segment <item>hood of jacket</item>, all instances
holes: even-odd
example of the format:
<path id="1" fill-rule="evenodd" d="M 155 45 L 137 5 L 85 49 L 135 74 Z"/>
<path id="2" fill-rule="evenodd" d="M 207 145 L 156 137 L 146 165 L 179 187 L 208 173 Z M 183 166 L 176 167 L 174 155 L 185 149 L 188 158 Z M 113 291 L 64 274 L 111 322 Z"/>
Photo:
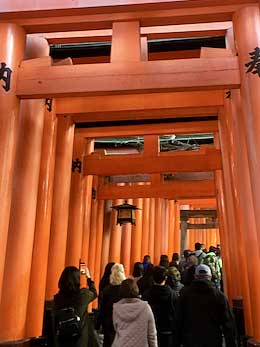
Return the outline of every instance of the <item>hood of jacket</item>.
<path id="1" fill-rule="evenodd" d="M 147 305 L 146 303 L 137 298 L 130 298 L 128 299 L 122 299 L 118 302 L 113 305 L 113 309 L 117 314 L 122 321 L 128 322 L 136 320 L 137 317 L 140 316 L 144 309 Z"/>

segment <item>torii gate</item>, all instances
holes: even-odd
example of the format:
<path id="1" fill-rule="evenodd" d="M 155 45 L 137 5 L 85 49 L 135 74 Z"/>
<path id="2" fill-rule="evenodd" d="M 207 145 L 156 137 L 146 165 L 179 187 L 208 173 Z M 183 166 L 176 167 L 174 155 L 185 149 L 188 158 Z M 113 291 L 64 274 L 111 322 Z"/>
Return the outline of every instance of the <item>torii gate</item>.
<path id="1" fill-rule="evenodd" d="M 260 189 L 259 176 L 260 156 L 258 111 L 260 82 L 259 58 L 260 24 L 259 4 L 258 0 L 228 0 L 224 1 L 190 0 L 169 1 L 157 0 L 120 0 L 120 6 L 116 0 L 79 1 L 75 6 L 74 1 L 44 1 L 36 7 L 34 0 L 25 3 L 2 1 L 0 5 L 0 121 L 1 171 L 0 190 L 2 201 L 0 216 L 1 237 L 0 284 L 1 297 L 0 312 L 0 341 L 14 341 L 41 334 L 43 304 L 47 279 L 47 298 L 54 294 L 58 277 L 65 263 L 67 237 L 70 245 L 69 255 L 82 249 L 95 273 L 100 272 L 100 239 L 103 227 L 95 216 L 105 207 L 96 200 L 90 212 L 91 188 L 98 184 L 92 174 L 136 173 L 135 167 L 154 175 L 155 195 L 161 187 L 164 195 L 167 191 L 157 177 L 168 168 L 178 170 L 185 159 L 186 170 L 213 170 L 215 174 L 215 187 L 209 181 L 199 188 L 189 186 L 192 193 L 198 196 L 213 197 L 216 189 L 228 294 L 230 299 L 243 295 L 247 334 L 253 337 L 248 346 L 260 346 L 260 299 L 258 293 L 260 270 L 255 264 L 259 262 Z M 142 158 L 135 158 L 130 167 L 119 166 L 118 159 L 91 157 L 93 143 L 92 138 L 99 137 L 100 129 L 75 136 L 74 154 L 85 153 L 83 169 L 86 176 L 77 190 L 81 195 L 70 193 L 71 161 L 73 157 L 74 123 L 107 119 L 146 119 L 149 114 L 151 118 L 205 115 L 218 115 L 218 129 L 212 121 L 199 123 L 199 129 L 210 127 L 215 131 L 215 148 L 202 151 L 197 155 L 184 155 L 174 164 L 158 152 L 158 136 L 166 129 L 135 129 L 128 127 L 126 131 L 132 134 L 140 131 L 145 137 L 145 151 Z M 222 28 L 226 33 L 228 50 L 220 53 L 215 50 L 202 50 L 201 58 L 157 61 L 147 61 L 147 50 L 143 35 L 169 35 L 176 25 L 195 25 L 189 32 L 202 31 L 201 23 L 213 23 L 222 21 L 233 21 L 235 44 L 232 38 L 232 29 Z M 65 32 L 63 39 L 71 38 L 74 30 L 108 30 L 105 35 L 110 37 L 112 32 L 111 63 L 55 66 L 48 56 L 48 47 L 42 38 L 29 37 L 25 53 L 26 34 Z M 69 220 L 69 197 L 74 201 L 74 212 L 87 205 L 88 213 L 83 223 L 83 214 L 80 223 L 88 224 L 88 229 L 96 230 L 96 249 L 84 249 L 89 233 L 81 238 L 81 243 L 76 242 L 77 233 L 68 233 L 68 222 L 75 226 L 78 214 Z M 189 198 L 186 185 L 172 188 L 180 198 Z M 45 98 L 57 98 L 50 111 L 44 111 Z M 83 186 L 87 192 L 86 205 L 76 205 L 77 201 L 83 201 Z M 140 187 L 138 195 L 148 196 L 147 190 Z M 106 186 L 102 186 L 98 193 L 104 199 Z M 54 166 L 56 131 L 57 137 L 55 171 Z M 225 98 L 225 90 L 231 90 L 230 98 Z M 88 138 L 86 147 L 83 152 L 84 138 Z M 153 26 L 161 27 L 156 34 Z M 163 166 L 161 172 L 155 162 Z M 140 41 L 140 27 L 143 33 Z M 21 346 L 27 343 L 21 340 Z M 133 234 L 138 236 L 138 229 Z"/>

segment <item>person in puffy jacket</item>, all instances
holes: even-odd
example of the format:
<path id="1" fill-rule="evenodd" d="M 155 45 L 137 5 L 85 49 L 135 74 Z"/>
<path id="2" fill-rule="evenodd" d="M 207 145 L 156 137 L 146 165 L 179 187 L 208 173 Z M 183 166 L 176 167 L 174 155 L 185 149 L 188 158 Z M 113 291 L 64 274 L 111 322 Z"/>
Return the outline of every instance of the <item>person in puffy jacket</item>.
<path id="1" fill-rule="evenodd" d="M 113 305 L 113 321 L 115 332 L 116 332 L 112 347 L 157 347 L 157 335 L 154 317 L 151 309 L 148 303 L 143 301 L 138 298 L 139 292 L 136 282 L 132 279 L 127 279 L 121 283 L 120 292 L 119 290 L 121 300 Z"/>

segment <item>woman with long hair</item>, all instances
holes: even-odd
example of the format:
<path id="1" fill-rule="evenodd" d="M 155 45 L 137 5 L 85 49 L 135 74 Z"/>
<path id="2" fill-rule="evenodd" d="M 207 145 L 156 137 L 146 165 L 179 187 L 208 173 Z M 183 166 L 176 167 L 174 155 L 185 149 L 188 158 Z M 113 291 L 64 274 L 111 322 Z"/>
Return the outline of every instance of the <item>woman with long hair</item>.
<path id="1" fill-rule="evenodd" d="M 54 297 L 54 312 L 56 340 L 56 345 L 59 347 L 90 347 L 99 346 L 98 342 L 94 334 L 94 331 L 88 316 L 88 304 L 97 297 L 97 292 L 94 283 L 89 276 L 87 279 L 88 288 L 80 288 L 80 272 L 78 268 L 73 266 L 69 266 L 64 269 L 61 275 L 58 283 L 59 291 Z M 65 333 L 69 335 L 69 329 L 73 330 L 77 328 L 79 329 L 78 333 L 72 332 L 74 333 L 70 336 L 63 337 L 61 333 Z M 70 323 L 68 314 L 71 315 L 70 319 L 75 321 L 74 326 Z M 64 332 L 62 330 L 62 326 L 64 326 Z"/>
<path id="2" fill-rule="evenodd" d="M 104 336 L 104 340 L 103 347 L 111 347 L 115 334 L 112 318 L 113 310 L 113 304 L 120 300 L 119 291 L 120 286 L 122 282 L 125 278 L 124 268 L 122 264 L 116 263 L 111 267 L 110 281 L 109 285 L 104 288 L 100 304 L 100 315 Z"/>

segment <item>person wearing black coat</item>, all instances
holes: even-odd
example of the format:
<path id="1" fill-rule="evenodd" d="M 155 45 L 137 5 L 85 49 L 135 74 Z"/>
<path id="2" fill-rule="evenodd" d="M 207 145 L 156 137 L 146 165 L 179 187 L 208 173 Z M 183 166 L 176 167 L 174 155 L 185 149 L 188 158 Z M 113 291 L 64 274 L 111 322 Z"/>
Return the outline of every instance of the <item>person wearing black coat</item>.
<path id="1" fill-rule="evenodd" d="M 195 279 L 190 286 L 186 286 L 181 290 L 177 305 L 176 324 L 176 347 L 223 347 L 222 332 L 224 333 L 226 347 L 237 347 L 236 334 L 235 326 L 232 314 L 227 300 L 223 293 L 212 285 L 211 278 L 211 269 L 207 266 L 203 264 L 196 267 L 195 274 Z"/>
<path id="2" fill-rule="evenodd" d="M 111 347 L 115 336 L 115 332 L 113 324 L 113 304 L 120 300 L 120 296 L 119 292 L 121 283 L 125 278 L 124 268 L 122 264 L 116 263 L 111 268 L 110 280 L 110 284 L 104 288 L 100 303 L 100 318 L 102 326 L 104 337 L 103 347 Z"/>
<path id="3" fill-rule="evenodd" d="M 175 310 L 177 298 L 177 294 L 168 286 L 165 283 L 167 276 L 167 268 L 160 266 L 155 266 L 153 272 L 154 285 L 148 290 L 143 294 L 142 299 L 149 302 L 154 315 L 157 330 L 158 342 L 158 347 L 170 347 L 174 346 L 175 320 Z"/>
<path id="4" fill-rule="evenodd" d="M 88 304 L 92 301 L 97 297 L 97 293 L 94 282 L 89 278 L 87 278 L 88 288 L 80 288 L 80 273 L 79 269 L 73 266 L 69 266 L 64 269 L 59 280 L 58 287 L 59 285 L 59 291 L 54 297 L 54 318 L 56 312 L 61 309 L 72 307 L 74 308 L 77 314 L 81 319 L 82 323 L 81 324 L 82 329 L 81 332 L 81 336 L 75 340 L 76 339 L 69 339 L 65 341 L 60 341 L 56 338 L 56 346 L 61 347 L 98 347 L 99 343 L 94 331 L 93 327 L 88 315 Z"/>

